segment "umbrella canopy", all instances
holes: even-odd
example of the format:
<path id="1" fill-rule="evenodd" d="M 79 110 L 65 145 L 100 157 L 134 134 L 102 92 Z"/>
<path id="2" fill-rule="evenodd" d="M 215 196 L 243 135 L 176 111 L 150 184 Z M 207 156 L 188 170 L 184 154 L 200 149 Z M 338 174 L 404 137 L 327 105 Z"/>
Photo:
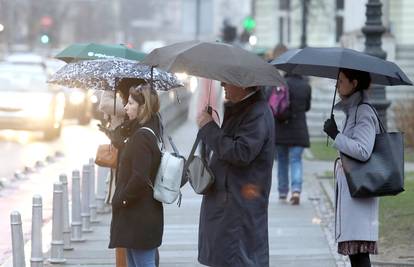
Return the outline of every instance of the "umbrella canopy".
<path id="1" fill-rule="evenodd" d="M 50 78 L 48 82 L 64 86 L 88 89 L 103 90 L 114 90 L 117 81 L 124 79 L 134 79 L 141 80 L 149 83 L 151 80 L 151 67 L 132 60 L 116 58 L 108 59 L 87 60 L 70 63 L 60 69 Z M 154 68 L 153 71 L 153 84 L 155 89 L 165 91 L 174 88 L 182 86 L 182 85 L 174 75 L 164 71 Z"/>
<path id="2" fill-rule="evenodd" d="M 208 42 L 190 41 L 174 44 L 153 50 L 142 62 L 151 66 L 155 66 L 170 72 L 184 72 L 191 75 L 202 77 L 223 82 L 245 88 L 247 87 L 263 85 L 277 85 L 284 84 L 284 80 L 275 69 L 275 68 L 256 55 L 244 49 L 229 44 Z"/>
<path id="3" fill-rule="evenodd" d="M 412 82 L 398 66 L 392 62 L 368 55 L 351 49 L 343 48 L 317 48 L 307 47 L 302 49 L 295 49 L 287 51 L 271 62 L 271 64 L 275 65 L 278 69 L 283 70 L 289 73 L 337 79 L 339 69 L 344 68 L 369 72 L 373 83 L 383 85 L 412 85 Z"/>
<path id="4" fill-rule="evenodd" d="M 73 44 L 69 46 L 54 57 L 68 63 L 71 62 L 81 60 L 101 59 L 110 58 L 123 58 L 132 60 L 141 61 L 146 55 L 145 53 L 141 52 L 131 49 L 126 46 L 121 44 L 117 45 L 108 45 L 92 43 L 86 43 L 82 44 Z"/>

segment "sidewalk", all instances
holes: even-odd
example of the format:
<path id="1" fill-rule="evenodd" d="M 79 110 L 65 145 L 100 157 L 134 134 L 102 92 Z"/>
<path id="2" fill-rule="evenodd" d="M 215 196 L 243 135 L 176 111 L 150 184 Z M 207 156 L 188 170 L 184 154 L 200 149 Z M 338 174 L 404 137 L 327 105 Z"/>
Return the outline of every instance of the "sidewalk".
<path id="1" fill-rule="evenodd" d="M 310 267 L 332 267 L 337 265 L 321 225 L 321 218 L 319 218 L 312 202 L 316 199 L 320 199 L 320 190 L 314 190 L 316 183 L 314 176 L 315 172 L 322 173 L 332 167 L 324 164 L 305 164 L 303 192 L 300 206 L 292 206 L 287 203 L 280 203 L 277 195 L 276 168 L 274 174 L 269 213 L 270 266 L 297 267 L 305 266 Z M 201 266 L 197 261 L 198 220 L 201 197 L 193 192 L 188 183 L 183 189 L 183 195 L 182 204 L 180 208 L 175 205 L 165 205 L 165 223 L 163 243 L 160 249 L 160 266 L 167 267 L 178 266 L 182 267 Z M 74 251 L 65 251 L 64 256 L 67 260 L 65 266 L 114 266 L 114 251 L 107 249 L 109 234 L 110 214 L 100 215 L 101 222 L 92 226 L 95 232 L 83 235 L 87 241 L 83 243 L 73 244 Z M 187 121 L 172 133 L 173 138 L 182 155 L 188 154 L 196 134 L 195 124 Z"/>

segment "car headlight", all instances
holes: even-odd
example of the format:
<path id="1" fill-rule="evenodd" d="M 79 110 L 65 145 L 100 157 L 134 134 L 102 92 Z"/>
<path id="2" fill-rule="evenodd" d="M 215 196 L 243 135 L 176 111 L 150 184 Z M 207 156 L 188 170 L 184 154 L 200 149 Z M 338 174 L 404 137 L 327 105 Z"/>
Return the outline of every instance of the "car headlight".
<path id="1" fill-rule="evenodd" d="M 50 100 L 49 98 L 45 98 L 37 97 L 34 101 L 30 102 L 30 104 L 26 108 L 29 115 L 30 116 L 36 118 L 45 118 L 49 116 L 50 114 Z"/>
<path id="2" fill-rule="evenodd" d="M 85 98 L 85 93 L 81 91 L 74 91 L 70 93 L 69 100 L 72 105 L 78 105 L 84 102 Z"/>

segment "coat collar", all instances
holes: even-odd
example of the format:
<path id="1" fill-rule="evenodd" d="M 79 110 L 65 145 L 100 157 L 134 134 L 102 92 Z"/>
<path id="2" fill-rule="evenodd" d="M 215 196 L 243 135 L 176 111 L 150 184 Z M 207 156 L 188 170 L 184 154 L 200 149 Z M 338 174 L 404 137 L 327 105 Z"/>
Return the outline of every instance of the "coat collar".
<path id="1" fill-rule="evenodd" d="M 128 136 L 130 136 L 136 132 L 139 128 L 143 127 L 147 127 L 153 129 L 156 133 L 159 132 L 159 128 L 158 123 L 159 125 L 159 119 L 157 115 L 153 115 L 150 119 L 150 120 L 143 124 L 140 124 L 136 119 L 131 121 L 128 121 L 127 128 L 128 126 Z"/>
<path id="2" fill-rule="evenodd" d="M 243 112 L 247 107 L 254 103 L 264 99 L 264 97 L 262 92 L 259 88 L 255 93 L 241 101 L 236 103 L 227 102 L 225 105 L 225 108 L 227 115 L 230 115 Z"/>
<path id="3" fill-rule="evenodd" d="M 368 100 L 368 96 L 366 90 L 362 91 L 358 91 L 354 93 L 348 98 L 341 100 L 336 104 L 335 103 L 334 109 L 337 110 L 341 110 L 347 113 L 351 107 L 357 106 L 359 103 L 364 102 L 369 102 Z"/>

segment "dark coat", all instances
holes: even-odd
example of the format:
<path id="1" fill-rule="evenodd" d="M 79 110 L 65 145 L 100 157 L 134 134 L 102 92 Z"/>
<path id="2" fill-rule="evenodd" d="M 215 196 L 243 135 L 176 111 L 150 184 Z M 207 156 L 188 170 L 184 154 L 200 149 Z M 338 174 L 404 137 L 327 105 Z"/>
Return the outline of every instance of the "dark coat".
<path id="1" fill-rule="evenodd" d="M 310 146 L 308 129 L 306 119 L 306 112 L 310 110 L 311 104 L 311 88 L 307 80 L 298 75 L 286 75 L 285 79 L 289 89 L 290 111 L 290 118 L 284 122 L 280 122 L 275 118 L 275 141 L 276 145 L 299 146 L 304 147 L 308 147 Z"/>
<path id="2" fill-rule="evenodd" d="M 203 197 L 200 214 L 199 235 L 199 262 L 206 265 L 218 267 L 245 266 L 257 266 L 264 267 L 269 266 L 268 231 L 268 204 L 271 185 L 272 169 L 274 153 L 274 123 L 272 113 L 260 91 L 240 102 L 232 105 L 226 105 L 222 128 L 213 122 L 206 124 L 199 132 L 201 138 L 213 153 L 209 164 L 216 179 L 210 191 Z"/>
<path id="3" fill-rule="evenodd" d="M 139 130 L 140 127 L 150 127 L 158 136 L 160 131 L 158 118 L 154 116 L 149 122 L 143 125 L 135 124 L 132 129 L 130 138 L 128 138 L 120 156 L 118 170 L 118 177 L 115 192 L 112 201 L 112 217 L 109 248 L 121 247 L 139 249 L 152 249 L 158 247 L 162 243 L 163 227 L 163 208 L 162 204 L 153 198 L 153 192 L 148 179 L 153 183 L 160 163 L 161 155 L 155 138 L 151 132 L 144 130 Z"/>

